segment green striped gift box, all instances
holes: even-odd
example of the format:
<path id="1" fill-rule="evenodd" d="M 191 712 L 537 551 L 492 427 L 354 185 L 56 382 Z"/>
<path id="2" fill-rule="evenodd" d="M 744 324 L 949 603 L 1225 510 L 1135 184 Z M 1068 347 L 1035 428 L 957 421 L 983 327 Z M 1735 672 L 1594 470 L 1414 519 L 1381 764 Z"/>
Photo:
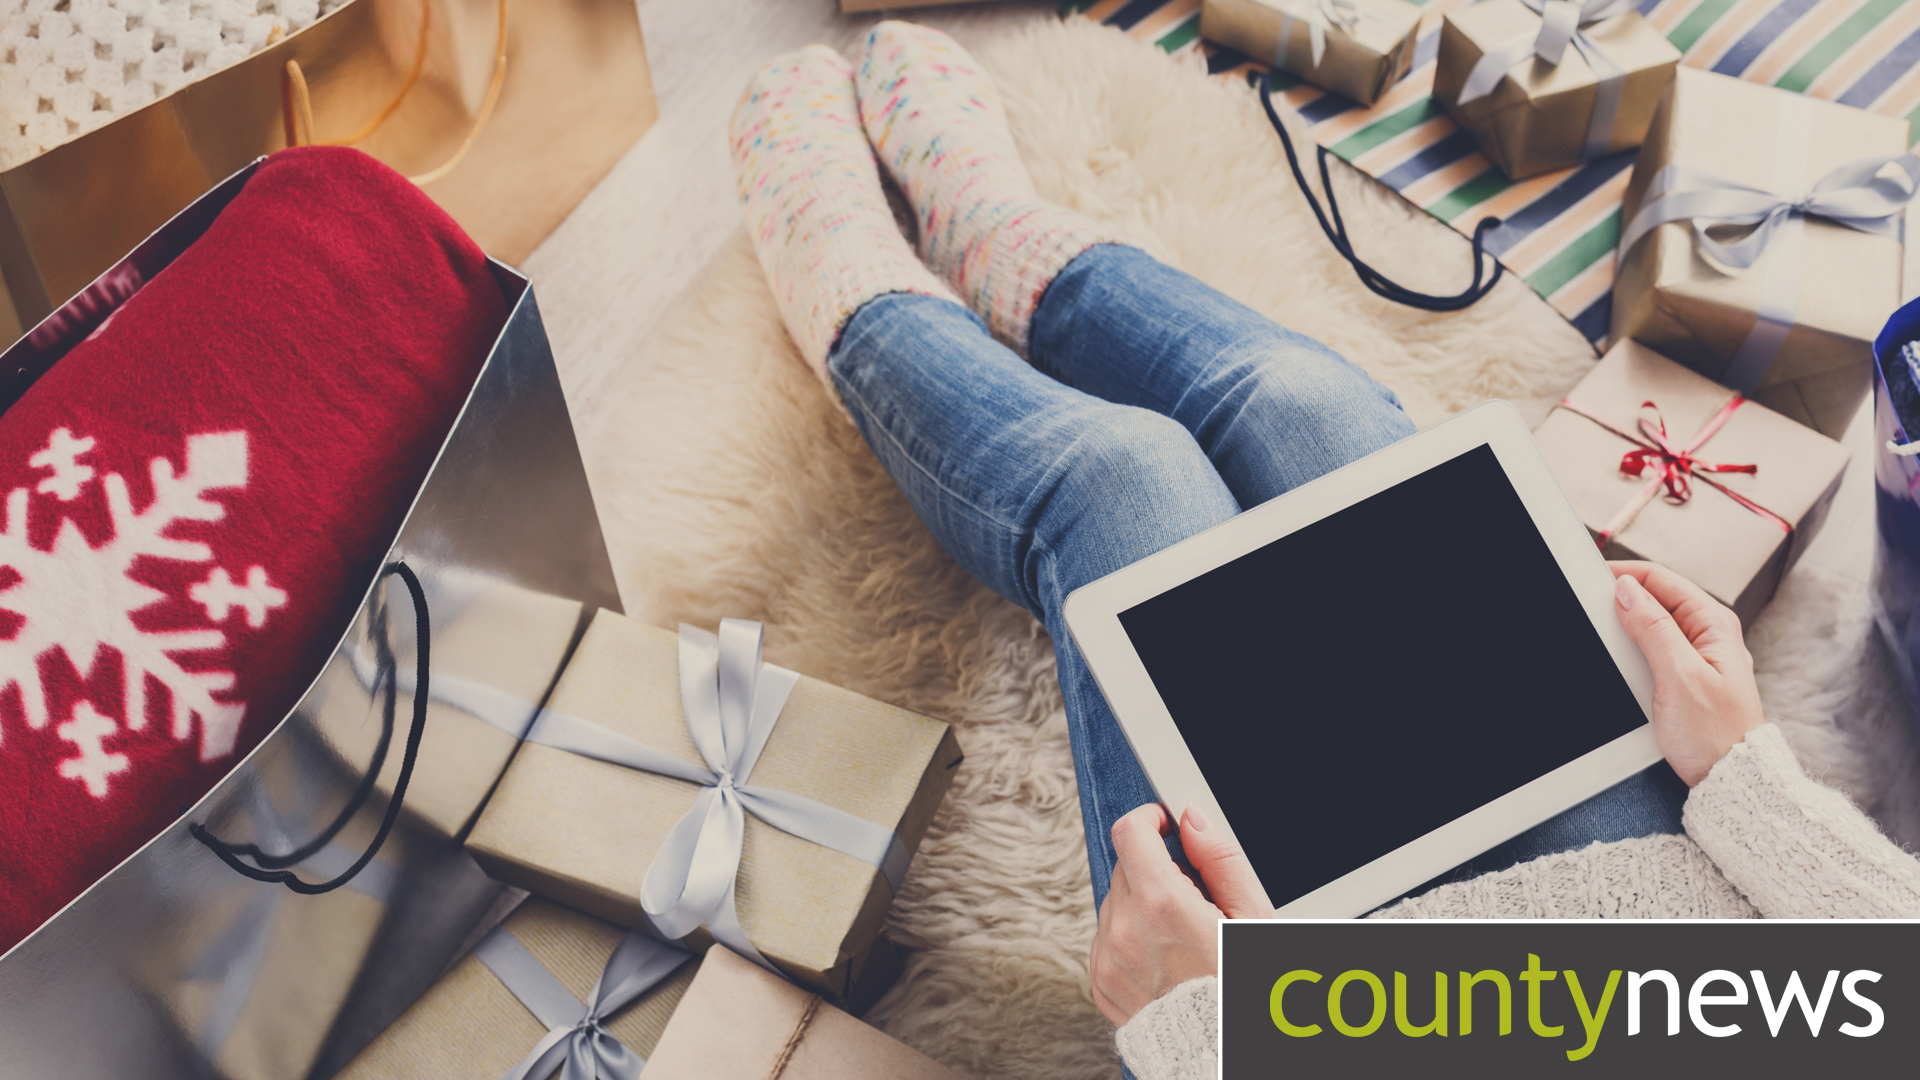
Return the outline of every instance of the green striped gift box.
<path id="1" fill-rule="evenodd" d="M 1411 72 L 1369 109 L 1289 78 L 1274 83 L 1320 144 L 1466 235 L 1487 215 L 1504 221 L 1489 234 L 1489 247 L 1501 260 L 1602 349 L 1606 343 L 1621 204 L 1635 154 L 1629 150 L 1565 171 L 1514 181 L 1503 176 L 1450 121 L 1431 97 L 1440 22 L 1446 13 L 1472 0 L 1416 0 L 1426 12 Z M 1642 0 L 1638 9 L 1682 51 L 1685 64 L 1905 118 L 1920 142 L 1920 0 Z M 1241 54 L 1203 42 L 1198 37 L 1200 0 L 1068 0 L 1060 10 L 1113 25 L 1172 52 L 1201 48 L 1212 72 L 1235 75 L 1262 67 Z"/>

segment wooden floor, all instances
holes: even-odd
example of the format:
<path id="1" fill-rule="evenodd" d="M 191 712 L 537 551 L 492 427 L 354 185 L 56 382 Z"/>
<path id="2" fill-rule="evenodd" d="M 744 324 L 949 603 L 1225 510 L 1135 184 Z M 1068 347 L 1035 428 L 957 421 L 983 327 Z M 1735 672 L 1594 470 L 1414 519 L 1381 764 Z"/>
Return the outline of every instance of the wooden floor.
<path id="1" fill-rule="evenodd" d="M 660 108 L 660 120 L 572 215 L 527 261 L 558 360 L 567 397 L 589 458 L 595 429 L 612 419 L 596 411 L 600 388 L 625 365 L 645 363 L 652 332 L 661 316 L 741 221 L 724 134 L 731 111 L 754 69 L 781 52 L 819 41 L 851 54 L 879 15 L 841 16 L 835 0 L 640 0 L 639 11 Z M 1052 0 L 1005 0 L 987 3 L 915 9 L 907 17 L 947 30 L 964 43 L 1027 21 L 1058 18 Z"/>

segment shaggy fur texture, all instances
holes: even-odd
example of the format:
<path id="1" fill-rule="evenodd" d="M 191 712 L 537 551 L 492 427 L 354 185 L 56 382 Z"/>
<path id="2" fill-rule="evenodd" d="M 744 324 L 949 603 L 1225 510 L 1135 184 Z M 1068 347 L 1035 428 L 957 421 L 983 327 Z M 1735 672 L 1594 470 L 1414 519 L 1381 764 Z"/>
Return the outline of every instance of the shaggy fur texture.
<path id="1" fill-rule="evenodd" d="M 663 625 L 741 615 L 769 623 L 769 659 L 957 724 L 968 758 L 891 911 L 890 933 L 909 950 L 905 977 L 867 1019 L 969 1076 L 1061 1080 L 1118 1075 L 1111 1030 L 1090 1002 L 1085 962 L 1095 925 L 1067 738 L 1048 640 L 1029 616 L 972 582 L 938 547 L 787 339 L 746 236 L 739 236 L 685 296 L 650 364 L 629 366 L 605 388 L 590 446 L 604 527 L 617 538 L 630 612 Z M 1075 20 L 996 40 L 966 40 L 1001 85 L 1016 138 L 1041 193 L 1135 236 L 1153 252 L 1292 327 L 1326 341 L 1398 391 L 1415 420 L 1425 426 L 1488 397 L 1507 397 L 1534 423 L 1595 361 L 1583 339 L 1522 283 L 1509 279 L 1469 312 L 1438 316 L 1388 304 L 1365 292 L 1318 232 L 1252 93 L 1102 27 Z M 1865 571 L 1841 556 L 1803 562 L 1752 634 L 1768 706 L 1810 764 L 1871 808 L 1902 813 L 1913 767 L 1903 711 L 1868 631 Z M 1468 275 L 1466 241 L 1372 182 L 1341 168 L 1335 183 L 1362 252 L 1413 288 L 1453 292 Z M 1872 508 L 1855 482 L 1827 527 L 1859 539 Z M 1852 734 L 1833 723 L 1835 715 L 1863 717 Z"/>

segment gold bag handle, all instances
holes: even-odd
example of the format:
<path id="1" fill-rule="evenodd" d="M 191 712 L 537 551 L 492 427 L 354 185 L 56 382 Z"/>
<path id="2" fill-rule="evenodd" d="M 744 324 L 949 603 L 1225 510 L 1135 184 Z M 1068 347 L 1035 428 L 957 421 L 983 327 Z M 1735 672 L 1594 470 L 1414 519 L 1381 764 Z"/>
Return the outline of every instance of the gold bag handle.
<path id="1" fill-rule="evenodd" d="M 422 0 L 421 29 L 410 70 L 394 96 L 378 114 L 352 136 L 336 140 L 315 140 L 311 96 L 304 74 L 297 60 L 287 60 L 284 70 L 282 105 L 283 129 L 287 146 L 319 145 L 334 146 L 353 145 L 369 137 L 383 125 L 400 106 L 422 73 L 427 52 L 433 0 Z M 506 68 L 508 0 L 498 0 L 498 37 L 493 74 L 479 113 L 461 145 L 445 163 L 425 173 L 407 178 L 417 185 L 424 186 L 444 177 L 464 159 L 487 122 L 503 87 Z M 279 33 L 277 26 L 268 43 L 273 44 Z"/>

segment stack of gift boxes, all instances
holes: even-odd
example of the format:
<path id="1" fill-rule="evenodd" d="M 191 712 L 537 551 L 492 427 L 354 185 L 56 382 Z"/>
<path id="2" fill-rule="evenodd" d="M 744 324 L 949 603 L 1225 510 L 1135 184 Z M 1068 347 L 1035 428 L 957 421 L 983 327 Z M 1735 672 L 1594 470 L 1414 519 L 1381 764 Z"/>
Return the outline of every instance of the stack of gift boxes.
<path id="1" fill-rule="evenodd" d="M 656 1078 L 945 1078 L 947 1070 L 850 1016 L 870 1004 L 899 974 L 899 958 L 880 932 L 885 913 L 962 757 L 950 726 L 763 662 L 760 624 L 725 619 L 716 633 L 682 625 L 677 634 L 599 610 L 466 837 L 466 849 L 488 873 L 533 895 L 478 940 L 467 954 L 340 1073 L 343 1078 L 570 1080 Z"/>
<path id="2" fill-rule="evenodd" d="M 1680 66 L 1680 53 L 1625 0 L 1484 0 L 1447 13 L 1440 26 L 1432 96 L 1492 163 L 1516 181 L 1638 147 L 1622 211 L 1609 352 L 1535 431 L 1554 472 L 1607 557 L 1661 562 L 1695 581 L 1750 623 L 1821 525 L 1850 455 L 1837 441 L 1871 390 L 1872 339 L 1899 302 L 1903 209 L 1920 183 L 1920 159 L 1908 154 L 1907 122 L 1780 89 Z M 1403 73 L 1420 25 L 1420 8 L 1403 0 L 1204 0 L 1202 36 L 1367 106 Z"/>

